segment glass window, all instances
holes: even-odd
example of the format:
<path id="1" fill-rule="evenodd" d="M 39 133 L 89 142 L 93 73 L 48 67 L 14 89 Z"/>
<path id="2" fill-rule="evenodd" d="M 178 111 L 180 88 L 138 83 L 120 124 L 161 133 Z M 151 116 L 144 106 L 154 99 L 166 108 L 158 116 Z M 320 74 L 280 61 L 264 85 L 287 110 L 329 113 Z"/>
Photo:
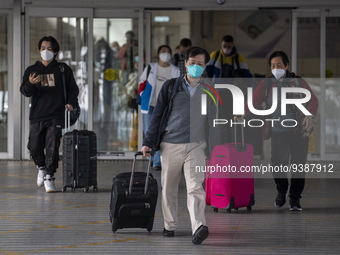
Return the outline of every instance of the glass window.
<path id="1" fill-rule="evenodd" d="M 5 15 L 0 16 L 0 152 L 7 152 L 8 150 L 7 143 L 8 145 L 8 115 L 7 117 L 8 109 L 8 34 L 7 29 L 8 25 L 7 21 L 8 17 Z"/>
<path id="2" fill-rule="evenodd" d="M 299 17 L 297 20 L 297 74 L 303 77 L 308 83 L 319 101 L 319 110 L 317 115 L 314 121 L 314 126 L 313 131 L 310 136 L 309 147 L 309 153 L 314 154 L 320 154 L 320 99 L 321 101 L 320 94 L 320 17 Z"/>
<path id="3" fill-rule="evenodd" d="M 326 74 L 325 72 L 326 80 L 326 98 L 325 100 L 326 104 L 326 108 L 325 112 L 326 116 L 326 130 L 325 128 L 326 136 L 326 153 L 340 153 L 340 105 L 339 101 L 340 95 L 340 89 L 339 85 L 340 79 L 340 47 L 339 43 L 340 39 L 340 17 L 327 17 L 326 20 Z"/>
<path id="4" fill-rule="evenodd" d="M 112 151 L 116 152 L 133 151 L 137 150 L 138 142 L 138 121 L 137 106 L 135 103 L 138 80 L 138 38 L 136 25 L 137 25 L 136 19 L 124 19 L 118 18 L 114 19 L 96 18 L 94 21 L 94 79 L 94 91 L 93 126 L 94 130 L 97 134 L 97 150 L 104 152 Z"/>

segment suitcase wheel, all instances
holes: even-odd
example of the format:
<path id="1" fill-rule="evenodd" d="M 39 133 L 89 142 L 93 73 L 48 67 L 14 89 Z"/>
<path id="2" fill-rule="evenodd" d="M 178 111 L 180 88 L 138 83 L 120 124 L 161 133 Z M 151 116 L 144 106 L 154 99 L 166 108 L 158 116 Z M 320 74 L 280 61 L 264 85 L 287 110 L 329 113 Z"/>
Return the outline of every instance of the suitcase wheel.
<path id="1" fill-rule="evenodd" d="M 116 232 L 118 228 L 117 227 L 117 219 L 114 219 L 112 223 L 112 230 L 114 234 Z"/>
<path id="2" fill-rule="evenodd" d="M 98 192 L 98 187 L 96 186 L 93 187 L 93 192 Z"/>
<path id="3" fill-rule="evenodd" d="M 213 210 L 216 214 L 218 212 L 218 208 L 214 208 Z"/>
<path id="4" fill-rule="evenodd" d="M 151 230 L 152 232 L 153 226 L 147 226 L 147 230 L 150 234 Z"/>
<path id="5" fill-rule="evenodd" d="M 230 213 L 231 213 L 231 209 L 227 209 L 227 212 Z"/>
<path id="6" fill-rule="evenodd" d="M 146 228 L 149 233 L 151 232 L 153 228 L 153 224 L 154 218 L 152 217 L 151 219 L 150 217 Z"/>
<path id="7" fill-rule="evenodd" d="M 62 192 L 64 192 L 68 189 L 65 187 L 64 187 L 62 188 Z"/>
<path id="8" fill-rule="evenodd" d="M 247 211 L 251 211 L 252 209 L 252 207 L 251 206 L 247 206 Z"/>
<path id="9" fill-rule="evenodd" d="M 83 191 L 86 192 L 88 192 L 89 191 L 89 187 L 85 187 Z"/>

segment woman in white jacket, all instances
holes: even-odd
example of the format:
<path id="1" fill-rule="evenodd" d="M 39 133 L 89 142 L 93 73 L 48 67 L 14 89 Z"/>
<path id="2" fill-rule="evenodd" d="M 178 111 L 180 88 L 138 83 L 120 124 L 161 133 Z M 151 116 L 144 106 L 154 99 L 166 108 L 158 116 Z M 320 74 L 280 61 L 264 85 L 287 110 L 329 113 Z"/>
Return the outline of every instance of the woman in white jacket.
<path id="1" fill-rule="evenodd" d="M 171 48 L 167 45 L 162 45 L 158 48 L 157 52 L 158 62 L 153 62 L 146 66 L 140 78 L 138 93 L 140 94 L 141 98 L 141 111 L 143 115 L 143 131 L 145 135 L 149 127 L 150 122 L 154 108 L 156 104 L 159 93 L 165 81 L 170 79 L 179 77 L 180 73 L 179 68 L 171 64 L 170 63 L 172 52 Z M 161 169 L 161 165 L 159 151 L 154 153 L 153 162 L 153 167 L 159 170 Z"/>

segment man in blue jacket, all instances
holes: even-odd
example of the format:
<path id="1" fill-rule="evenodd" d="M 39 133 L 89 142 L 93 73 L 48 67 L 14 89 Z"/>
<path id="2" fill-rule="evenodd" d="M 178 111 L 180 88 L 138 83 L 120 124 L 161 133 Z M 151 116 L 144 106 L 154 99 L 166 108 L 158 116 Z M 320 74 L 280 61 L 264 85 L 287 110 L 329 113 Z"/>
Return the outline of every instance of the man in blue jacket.
<path id="1" fill-rule="evenodd" d="M 197 167 L 206 165 L 206 151 L 208 139 L 206 139 L 209 128 L 210 121 L 208 120 L 209 116 L 201 113 L 201 97 L 210 86 L 207 83 L 201 76 L 205 67 L 209 60 L 209 55 L 207 51 L 198 47 L 194 47 L 189 49 L 185 57 L 185 65 L 187 73 L 177 78 L 166 81 L 163 86 L 160 92 L 149 128 L 144 140 L 142 150 L 144 156 L 149 155 L 149 151 L 160 148 L 162 165 L 161 181 L 162 189 L 162 208 L 164 219 L 164 226 L 163 235 L 167 237 L 172 237 L 177 226 L 178 222 L 178 189 L 182 171 L 184 172 L 187 190 L 187 205 L 191 220 L 192 234 L 193 232 L 192 241 L 195 244 L 200 244 L 207 238 L 209 233 L 206 225 L 205 212 L 205 192 L 202 185 L 205 177 L 204 171 L 197 171 Z"/>

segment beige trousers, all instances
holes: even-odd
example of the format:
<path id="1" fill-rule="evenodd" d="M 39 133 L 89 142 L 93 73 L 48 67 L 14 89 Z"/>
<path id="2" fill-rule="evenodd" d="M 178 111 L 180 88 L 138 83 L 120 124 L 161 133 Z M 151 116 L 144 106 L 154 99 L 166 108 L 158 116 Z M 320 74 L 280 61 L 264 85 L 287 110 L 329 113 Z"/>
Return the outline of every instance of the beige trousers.
<path id="1" fill-rule="evenodd" d="M 205 176 L 204 172 L 196 171 L 196 166 L 205 166 L 206 164 L 205 152 L 206 142 L 200 142 L 181 144 L 175 144 L 162 142 L 160 146 L 162 169 L 161 175 L 162 195 L 162 208 L 164 219 L 164 227 L 168 230 L 175 230 L 178 222 L 178 190 L 182 172 L 183 169 L 186 183 L 187 193 L 187 207 L 189 211 L 191 221 L 192 233 L 194 233 L 199 226 L 206 225 L 205 212 L 205 207 L 206 203 L 205 196 L 205 192 L 202 185 L 204 181 Z"/>

